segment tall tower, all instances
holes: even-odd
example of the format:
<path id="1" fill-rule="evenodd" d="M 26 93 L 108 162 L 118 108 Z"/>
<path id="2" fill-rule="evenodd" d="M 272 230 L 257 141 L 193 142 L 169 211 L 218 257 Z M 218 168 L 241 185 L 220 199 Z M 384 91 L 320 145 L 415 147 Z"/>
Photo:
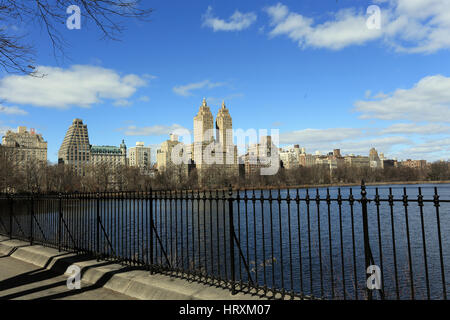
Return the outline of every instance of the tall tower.
<path id="1" fill-rule="evenodd" d="M 208 145 L 214 141 L 214 129 L 213 125 L 214 123 L 213 116 L 210 109 L 207 105 L 206 99 L 204 98 L 201 106 L 198 113 L 194 118 L 194 141 L 192 151 L 192 157 L 196 164 L 199 165 L 203 162 L 203 152 Z"/>
<path id="2" fill-rule="evenodd" d="M 224 100 L 222 103 L 222 107 L 220 108 L 216 117 L 216 132 L 217 142 L 222 145 L 224 152 L 228 149 L 229 145 L 232 145 L 232 136 L 227 137 L 227 130 L 231 131 L 232 127 L 232 119 L 229 113 L 229 110 L 226 108 Z"/>
<path id="3" fill-rule="evenodd" d="M 87 125 L 84 125 L 82 119 L 74 119 L 72 124 L 67 131 L 65 137 L 61 146 L 58 153 L 58 163 L 68 164 L 74 166 L 78 173 L 82 173 L 82 169 L 84 165 L 88 164 L 90 160 L 90 145 L 89 141 Z"/>
<path id="4" fill-rule="evenodd" d="M 127 160 L 127 149 L 124 139 L 123 139 L 121 144 L 120 147 L 121 152 L 122 156 L 122 160 L 121 163 L 125 165 L 128 165 Z"/>
<path id="5" fill-rule="evenodd" d="M 201 106 L 198 113 L 194 118 L 194 143 L 200 143 L 198 142 L 208 143 L 212 142 L 214 138 L 213 125 L 213 116 L 210 109 L 207 105 L 206 99 L 204 98 Z"/>

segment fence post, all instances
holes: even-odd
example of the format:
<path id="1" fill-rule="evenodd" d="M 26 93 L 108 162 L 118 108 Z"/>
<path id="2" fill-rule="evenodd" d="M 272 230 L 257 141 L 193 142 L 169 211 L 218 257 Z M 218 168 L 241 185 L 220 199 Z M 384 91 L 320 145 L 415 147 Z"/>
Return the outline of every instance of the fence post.
<path id="1" fill-rule="evenodd" d="M 362 208 L 363 228 L 364 243 L 365 265 L 365 274 L 367 277 L 367 268 L 371 265 L 370 256 L 370 245 L 369 238 L 368 221 L 367 206 L 367 202 L 368 202 L 366 189 L 364 179 L 361 182 L 361 204 Z M 372 290 L 367 287 L 366 283 L 366 300 L 372 300 Z M 366 280 L 366 277 L 363 279 Z"/>
<path id="2" fill-rule="evenodd" d="M 58 213 L 58 251 L 61 252 L 61 247 L 62 225 L 62 195 L 63 194 L 59 193 L 58 198 L 59 198 Z"/>
<path id="3" fill-rule="evenodd" d="M 154 223 L 153 218 L 153 195 L 152 188 L 150 188 L 150 233 L 149 238 L 150 236 L 149 243 L 150 249 L 149 247 L 150 253 L 150 274 L 153 274 L 154 258 L 154 254 L 153 249 L 154 251 L 153 234 Z"/>
<path id="4" fill-rule="evenodd" d="M 100 195 L 97 191 L 96 198 L 96 253 L 97 261 L 99 261 L 100 257 L 99 249 L 100 247 Z"/>
<path id="5" fill-rule="evenodd" d="M 13 201 L 14 201 L 12 196 L 10 195 L 12 194 L 8 194 L 10 208 L 9 215 L 9 235 L 11 240 L 13 236 Z"/>
<path id="6" fill-rule="evenodd" d="M 34 194 L 32 193 L 30 197 L 31 204 L 30 211 L 30 245 L 33 245 L 33 229 L 34 211 Z"/>
<path id="7" fill-rule="evenodd" d="M 230 252 L 231 274 L 231 291 L 232 295 L 236 295 L 235 280 L 235 264 L 234 243 L 234 229 L 233 208 L 233 199 L 232 197 L 233 193 L 231 184 L 230 183 L 228 195 L 229 211 L 229 226 L 230 248 Z"/>

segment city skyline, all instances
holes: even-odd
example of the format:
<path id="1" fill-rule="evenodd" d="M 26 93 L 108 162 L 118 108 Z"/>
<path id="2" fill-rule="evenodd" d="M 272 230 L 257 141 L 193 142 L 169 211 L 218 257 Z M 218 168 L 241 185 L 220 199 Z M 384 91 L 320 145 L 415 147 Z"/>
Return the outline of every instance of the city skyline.
<path id="1" fill-rule="evenodd" d="M 372 146 L 391 158 L 437 160 L 450 158 L 450 96 L 450 84 L 449 43 L 437 38 L 438 31 L 449 30 L 445 23 L 430 24 L 429 20 L 439 21 L 449 4 L 439 0 L 421 17 L 422 5 L 408 6 L 406 1 L 358 1 L 317 3 L 313 1 L 218 2 L 202 1 L 187 4 L 176 0 L 168 4 L 156 0 L 152 20 L 149 24 L 131 23 L 121 42 L 98 41 L 98 34 L 82 23 L 80 30 L 61 30 L 70 42 L 66 59 L 54 60 L 48 40 L 42 40 L 39 33 L 20 25 L 17 32 L 30 31 L 33 39 L 38 40 L 37 69 L 48 75 L 42 79 L 2 73 L 0 77 L 0 135 L 21 125 L 34 128 L 48 140 L 48 160 L 57 163 L 57 152 L 64 138 L 64 133 L 74 118 L 80 118 L 89 126 L 93 145 L 118 145 L 123 138 L 130 147 L 140 140 L 152 147 L 152 162 L 159 146 L 175 128 L 186 128 L 192 132 L 192 115 L 197 112 L 198 103 L 205 96 L 214 115 L 224 99 L 233 114 L 233 128 L 280 129 L 280 146 L 299 144 L 311 153 L 320 150 L 323 154 L 338 148 L 345 154 L 367 154 Z M 384 17 L 381 31 L 367 30 L 365 23 L 367 6 L 378 4 Z M 395 28 L 394 20 L 407 17 L 416 27 L 424 30 L 420 35 L 407 37 Z M 337 29 L 346 36 L 333 37 Z M 359 30 L 349 35 L 349 30 Z"/>
<path id="2" fill-rule="evenodd" d="M 72 164 L 71 160 L 80 160 L 98 164 L 102 163 L 114 166 L 118 164 L 150 168 L 148 164 L 156 164 L 159 171 L 160 161 L 164 167 L 170 162 L 178 162 L 171 159 L 171 149 L 180 142 L 184 147 L 192 161 L 202 163 L 203 156 L 210 153 L 203 150 L 202 155 L 197 161 L 193 155 L 196 141 L 204 146 L 201 149 L 215 145 L 210 151 L 222 144 L 226 149 L 231 147 L 235 155 L 234 162 L 241 157 L 260 154 L 253 149 L 259 145 L 264 144 L 267 138 L 271 139 L 271 131 L 244 130 L 240 128 L 232 129 L 232 120 L 224 100 L 215 120 L 204 97 L 199 112 L 194 118 L 194 130 L 186 130 L 186 128 L 175 128 L 169 135 L 169 139 L 161 143 L 156 150 L 150 151 L 151 147 L 140 141 L 136 142 L 136 146 L 127 149 L 126 143 L 123 139 L 119 148 L 113 144 L 103 145 L 95 145 L 90 142 L 87 125 L 83 123 L 82 119 L 77 118 L 73 119 L 72 124 L 67 130 L 64 140 L 58 151 L 58 163 Z M 371 146 L 367 156 L 364 152 L 360 154 L 348 153 L 341 155 L 341 148 L 321 152 L 320 150 L 306 152 L 306 148 L 296 144 L 282 146 L 274 144 L 279 150 L 278 159 L 284 162 L 284 167 L 289 169 L 291 160 L 292 152 L 301 155 L 312 156 L 315 165 L 322 163 L 315 160 L 320 158 L 324 159 L 331 155 L 342 159 L 346 157 L 361 157 L 373 160 L 374 155 L 378 158 L 377 149 Z M 19 126 L 16 130 L 9 130 L 3 137 L 4 141 L 20 133 L 43 140 L 42 134 L 36 132 L 34 128 Z M 390 161 L 397 160 L 407 163 L 411 161 L 427 161 L 422 159 L 399 159 L 395 158 L 388 160 L 389 156 L 385 156 L 384 152 L 380 152 L 381 159 Z M 141 163 L 142 159 L 136 159 L 138 148 L 145 148 L 147 153 L 145 161 Z M 88 155 L 82 155 L 77 159 L 78 150 L 91 152 L 91 160 Z M 227 147 L 228 143 L 219 143 L 227 137 L 231 138 L 231 145 Z M 166 158 L 159 160 L 159 152 L 164 152 Z M 47 141 L 45 141 L 45 158 L 47 158 Z M 73 145 L 76 149 L 68 151 L 69 145 Z M 225 151 L 223 160 L 215 159 L 221 163 L 225 160 L 225 154 L 229 151 Z M 299 164 L 307 167 L 312 164 Z M 179 134 L 183 139 L 179 142 Z M 223 121 L 227 121 L 225 127 Z M 297 164 L 300 159 L 296 159 Z"/>

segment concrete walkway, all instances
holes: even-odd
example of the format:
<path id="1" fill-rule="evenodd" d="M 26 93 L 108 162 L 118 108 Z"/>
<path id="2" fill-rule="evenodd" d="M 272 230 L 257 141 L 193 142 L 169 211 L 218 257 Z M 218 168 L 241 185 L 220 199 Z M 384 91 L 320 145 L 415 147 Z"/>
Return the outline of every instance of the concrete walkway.
<path id="1" fill-rule="evenodd" d="M 77 300 L 128 300 L 133 298 L 102 287 L 82 282 L 80 290 L 68 290 L 66 284 L 67 276 L 61 275 L 53 271 L 42 268 L 36 266 L 8 256 L 0 256 L 0 299 L 16 299 L 20 300 L 37 299 L 54 299 Z"/>
<path id="2" fill-rule="evenodd" d="M 101 300 L 124 299 L 173 300 L 260 300 L 260 296 L 240 293 L 236 295 L 231 295 L 230 291 L 217 287 L 159 274 L 150 275 L 148 271 L 107 261 L 97 261 L 88 256 L 77 255 L 38 245 L 29 246 L 29 243 L 17 240 L 10 240 L 4 236 L 0 236 L 0 299 L 72 299 Z M 67 278 L 70 274 L 65 272 L 70 265 L 77 265 L 81 270 L 81 289 L 69 290 L 66 285 Z"/>

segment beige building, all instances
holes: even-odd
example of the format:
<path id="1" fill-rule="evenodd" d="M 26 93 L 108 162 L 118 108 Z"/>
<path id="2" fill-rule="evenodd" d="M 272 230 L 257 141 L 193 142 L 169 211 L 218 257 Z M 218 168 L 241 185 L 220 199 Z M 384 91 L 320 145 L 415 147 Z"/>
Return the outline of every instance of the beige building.
<path id="1" fill-rule="evenodd" d="M 173 148 L 177 145 L 182 143 L 178 141 L 178 136 L 174 134 L 170 134 L 170 139 L 163 142 L 157 152 L 156 159 L 157 157 L 157 170 L 162 171 L 173 165 L 172 158 L 172 154 Z"/>
<path id="2" fill-rule="evenodd" d="M 127 149 L 124 141 L 122 139 L 122 143 L 120 147 L 110 146 L 92 146 L 90 150 L 91 152 L 91 164 L 95 165 L 104 164 L 111 168 L 116 168 L 120 166 L 124 166 L 127 165 Z"/>
<path id="3" fill-rule="evenodd" d="M 300 164 L 300 160 L 301 150 L 298 145 L 294 145 L 294 147 L 290 148 L 280 148 L 279 155 L 281 161 L 282 161 L 284 168 L 289 169 L 295 168 L 299 166 Z"/>
<path id="4" fill-rule="evenodd" d="M 81 119 L 74 119 L 71 125 L 67 131 L 65 137 L 61 146 L 58 153 L 58 162 L 64 164 L 73 166 L 78 173 L 82 175 L 84 166 L 90 163 L 90 147 L 87 125 L 85 125 Z"/>
<path id="5" fill-rule="evenodd" d="M 425 160 L 414 160 L 408 159 L 405 161 L 401 161 L 400 164 L 401 166 L 406 167 L 418 169 L 422 169 L 426 168 L 427 164 L 427 161 Z"/>
<path id="6" fill-rule="evenodd" d="M 354 167 L 369 167 L 370 165 L 369 157 L 361 156 L 354 156 L 350 155 L 344 157 L 344 163 L 349 166 Z"/>
<path id="7" fill-rule="evenodd" d="M 203 99 L 202 105 L 200 107 L 198 114 L 194 118 L 194 141 L 192 147 L 192 158 L 198 168 L 200 168 L 203 162 L 206 162 L 210 159 L 204 159 L 204 151 L 208 145 L 210 145 L 214 140 L 214 121 L 213 116 L 209 107 L 207 104 L 206 99 Z"/>
<path id="8" fill-rule="evenodd" d="M 43 138 L 41 134 L 36 134 L 33 128 L 28 131 L 24 125 L 17 128 L 17 132 L 7 131 L 5 135 L 2 139 L 2 146 L 14 162 L 19 165 L 23 165 L 27 162 L 35 160 L 42 162 L 47 162 L 47 142 Z"/>
<path id="9" fill-rule="evenodd" d="M 272 153 L 278 151 L 277 147 L 273 144 L 271 136 L 262 136 L 259 143 L 250 145 L 248 149 L 248 152 L 245 157 L 245 175 L 247 176 L 261 173 L 261 168 L 269 167 L 271 165 L 265 161 L 272 157 Z M 279 154 L 278 157 L 279 160 Z"/>
<path id="10" fill-rule="evenodd" d="M 151 168 L 151 149 L 150 147 L 146 147 L 144 146 L 144 142 L 136 142 L 136 146 L 129 149 L 129 165 L 133 167 L 137 167 L 140 168 L 141 172 L 148 172 Z"/>
<path id="11" fill-rule="evenodd" d="M 372 168 L 383 168 L 383 161 L 381 161 L 377 151 L 375 148 L 371 148 L 369 152 L 369 156 L 370 166 Z"/>
<path id="12" fill-rule="evenodd" d="M 314 166 L 315 164 L 316 159 L 314 155 L 310 154 L 302 153 L 299 156 L 299 163 L 301 166 L 308 167 Z"/>
<path id="13" fill-rule="evenodd" d="M 194 118 L 194 141 L 191 147 L 192 158 L 200 178 L 204 169 L 218 168 L 223 173 L 229 176 L 238 176 L 239 172 L 237 148 L 233 143 L 232 123 L 232 119 L 228 110 L 224 102 L 218 112 L 216 119 L 215 133 L 214 130 L 214 119 L 210 109 L 204 98 L 198 113 Z"/>

